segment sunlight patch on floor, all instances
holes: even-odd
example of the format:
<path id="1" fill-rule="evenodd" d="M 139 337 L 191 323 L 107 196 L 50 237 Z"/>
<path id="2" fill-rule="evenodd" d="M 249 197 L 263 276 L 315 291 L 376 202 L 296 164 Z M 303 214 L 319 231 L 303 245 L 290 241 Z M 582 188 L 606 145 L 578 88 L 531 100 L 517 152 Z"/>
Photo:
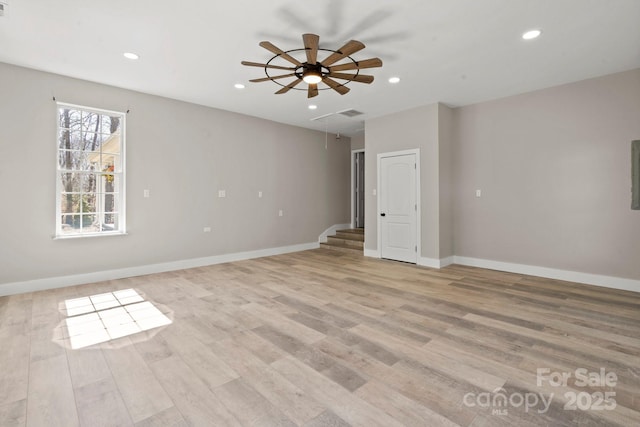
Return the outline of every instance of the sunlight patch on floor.
<path id="1" fill-rule="evenodd" d="M 78 349 L 105 342 L 171 324 L 171 320 L 150 302 L 145 300 L 133 289 L 123 290 L 66 300 L 64 304 L 68 316 L 65 322 L 69 337 L 71 349 Z"/>

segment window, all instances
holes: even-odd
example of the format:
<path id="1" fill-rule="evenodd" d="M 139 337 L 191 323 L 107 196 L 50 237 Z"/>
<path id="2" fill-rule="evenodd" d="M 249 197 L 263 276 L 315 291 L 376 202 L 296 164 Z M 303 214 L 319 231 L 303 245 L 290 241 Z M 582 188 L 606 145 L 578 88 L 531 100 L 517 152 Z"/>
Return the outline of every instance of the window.
<path id="1" fill-rule="evenodd" d="M 58 103 L 57 150 L 58 163 L 57 172 L 56 237 L 67 237 L 124 234 L 125 230 L 124 167 L 125 114 L 121 113 Z"/>

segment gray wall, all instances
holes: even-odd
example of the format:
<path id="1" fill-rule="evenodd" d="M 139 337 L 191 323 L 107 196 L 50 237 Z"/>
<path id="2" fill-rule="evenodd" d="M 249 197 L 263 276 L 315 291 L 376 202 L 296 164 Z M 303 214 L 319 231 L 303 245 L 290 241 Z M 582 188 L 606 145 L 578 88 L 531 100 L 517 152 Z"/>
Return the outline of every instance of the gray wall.
<path id="1" fill-rule="evenodd" d="M 453 165 L 452 161 L 453 113 L 452 109 L 442 104 L 438 104 L 438 117 L 439 179 L 439 259 L 450 257 L 454 255 L 453 244 Z"/>
<path id="2" fill-rule="evenodd" d="M 313 242 L 330 225 L 349 222 L 349 140 L 329 144 L 326 151 L 324 133 L 280 124 L 256 118 L 12 66 L 0 63 L 0 193 L 3 199 L 0 214 L 0 284 L 137 266 Z M 56 112 L 53 95 L 59 101 L 119 111 L 131 110 L 127 117 L 127 219 L 129 235 L 123 236 L 53 240 L 55 222 Z M 218 189 L 226 189 L 227 198 L 217 198 Z M 143 198 L 143 189 L 150 189 L 151 198 Z M 212 233 L 203 233 L 204 226 L 212 226 Z M 278 209 L 284 210 L 284 217 L 278 217 Z"/>
<path id="3" fill-rule="evenodd" d="M 421 175 L 420 179 L 421 195 L 421 252 L 419 256 L 438 259 L 440 250 L 439 243 L 440 226 L 439 217 L 439 169 L 438 104 L 428 105 L 366 121 L 365 158 L 365 216 L 370 219 L 365 230 L 365 249 L 378 250 L 377 221 L 377 197 L 372 195 L 372 190 L 377 188 L 377 155 L 383 153 L 420 148 Z"/>
<path id="4" fill-rule="evenodd" d="M 364 149 L 365 147 L 365 136 L 364 132 L 361 132 L 361 133 L 352 137 L 351 138 L 351 150 L 357 150 Z"/>
<path id="5" fill-rule="evenodd" d="M 635 70 L 456 109 L 454 115 L 453 175 L 454 179 L 454 250 L 456 255 L 635 279 L 640 279 L 640 212 L 630 210 L 630 141 L 640 138 L 640 70 Z M 482 189 L 482 198 L 475 198 L 475 189 Z"/>
<path id="6" fill-rule="evenodd" d="M 378 153 L 421 148 L 421 230 L 422 258 L 442 259 L 453 255 L 640 280 L 640 213 L 630 210 L 630 141 L 640 138 L 640 69 L 455 109 L 440 104 L 421 107 L 366 121 L 366 213 L 368 218 L 377 218 L 377 202 L 371 191 L 377 186 L 376 157 Z M 365 249 L 378 250 L 376 222 L 365 230 Z M 482 190 L 482 197 L 476 198 L 476 189 Z"/>

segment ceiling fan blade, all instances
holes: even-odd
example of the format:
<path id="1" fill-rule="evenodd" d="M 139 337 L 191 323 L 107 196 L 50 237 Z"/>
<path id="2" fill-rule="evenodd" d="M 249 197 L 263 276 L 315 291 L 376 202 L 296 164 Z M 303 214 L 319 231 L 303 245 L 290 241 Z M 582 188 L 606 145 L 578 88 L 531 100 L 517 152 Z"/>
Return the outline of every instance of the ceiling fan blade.
<path id="1" fill-rule="evenodd" d="M 348 87 L 344 86 L 328 77 L 324 77 L 322 81 L 330 87 L 342 95 L 346 94 L 350 90 Z"/>
<path id="2" fill-rule="evenodd" d="M 290 62 L 297 66 L 301 66 L 303 64 L 297 60 L 286 53 L 271 43 L 267 41 L 263 41 L 258 44 L 264 48 Z"/>
<path id="3" fill-rule="evenodd" d="M 241 64 L 247 66 L 252 66 L 256 67 L 277 69 L 286 70 L 295 70 L 295 68 L 293 67 L 286 67 L 274 65 L 266 64 L 259 63 L 246 61 L 242 61 Z"/>
<path id="4" fill-rule="evenodd" d="M 336 71 L 349 70 L 369 68 L 374 68 L 382 66 L 382 61 L 378 58 L 372 58 L 365 60 L 337 65 L 330 68 L 331 72 Z"/>
<path id="5" fill-rule="evenodd" d="M 303 40 L 306 51 L 307 61 L 309 64 L 313 65 L 317 63 L 317 56 L 319 41 L 319 35 L 311 34 L 307 34 L 303 34 Z"/>
<path id="6" fill-rule="evenodd" d="M 327 76 L 334 78 L 370 84 L 374 81 L 374 76 L 358 74 L 359 75 L 344 73 L 335 73 L 331 72 Z"/>
<path id="7" fill-rule="evenodd" d="M 323 66 L 327 67 L 336 62 L 344 58 L 365 48 L 364 44 L 360 42 L 355 40 L 351 40 L 335 52 L 328 56 L 322 63 Z"/>
<path id="8" fill-rule="evenodd" d="M 303 81 L 302 79 L 298 78 L 297 79 L 290 83 L 286 86 L 274 93 L 277 94 L 283 94 L 287 92 L 294 87 Z"/>
<path id="9" fill-rule="evenodd" d="M 309 84 L 308 87 L 308 98 L 310 98 L 314 97 L 318 95 L 318 91 L 317 84 Z"/>
<path id="10" fill-rule="evenodd" d="M 295 72 L 290 74 L 286 74 L 284 75 L 274 76 L 261 78 L 249 80 L 251 82 L 262 82 L 266 81 L 273 80 L 290 77 L 296 76 Z"/>

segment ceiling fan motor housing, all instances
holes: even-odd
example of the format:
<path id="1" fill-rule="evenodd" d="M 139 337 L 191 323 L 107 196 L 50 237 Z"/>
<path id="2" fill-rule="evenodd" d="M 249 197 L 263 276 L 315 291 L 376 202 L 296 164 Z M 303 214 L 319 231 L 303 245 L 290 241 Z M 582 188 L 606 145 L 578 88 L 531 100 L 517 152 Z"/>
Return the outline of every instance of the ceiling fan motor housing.
<path id="1" fill-rule="evenodd" d="M 305 62 L 300 66 L 296 69 L 295 73 L 298 78 L 304 79 L 304 77 L 310 75 L 314 75 L 318 76 L 322 78 L 329 74 L 329 68 L 323 67 L 321 63 L 311 64 Z"/>

